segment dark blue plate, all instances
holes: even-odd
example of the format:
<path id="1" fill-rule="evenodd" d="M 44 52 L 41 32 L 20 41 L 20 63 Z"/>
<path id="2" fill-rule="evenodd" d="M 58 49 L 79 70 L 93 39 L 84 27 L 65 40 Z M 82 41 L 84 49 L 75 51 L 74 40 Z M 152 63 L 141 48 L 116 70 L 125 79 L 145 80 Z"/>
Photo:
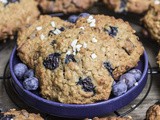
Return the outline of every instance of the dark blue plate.
<path id="1" fill-rule="evenodd" d="M 67 104 L 51 101 L 43 98 L 38 94 L 38 91 L 32 92 L 24 89 L 21 83 L 16 77 L 13 71 L 14 65 L 20 62 L 21 62 L 18 57 L 17 55 L 16 46 L 13 50 L 13 51 L 10 58 L 10 68 L 11 74 L 13 78 L 13 85 L 18 93 L 22 99 L 27 105 L 31 106 L 36 109 L 37 109 L 42 112 L 45 113 L 56 116 L 61 117 L 82 119 L 87 117 L 90 118 L 97 116 L 102 116 L 112 112 L 121 108 L 125 106 L 135 99 L 141 92 L 143 89 L 145 85 L 147 80 L 148 62 L 148 58 L 146 52 L 142 55 L 137 67 L 137 68 L 141 70 L 143 74 L 137 86 L 135 86 L 128 91 L 124 94 L 118 97 L 110 98 L 109 100 L 97 102 L 98 103 L 86 104 L 81 105 L 79 104 Z"/>

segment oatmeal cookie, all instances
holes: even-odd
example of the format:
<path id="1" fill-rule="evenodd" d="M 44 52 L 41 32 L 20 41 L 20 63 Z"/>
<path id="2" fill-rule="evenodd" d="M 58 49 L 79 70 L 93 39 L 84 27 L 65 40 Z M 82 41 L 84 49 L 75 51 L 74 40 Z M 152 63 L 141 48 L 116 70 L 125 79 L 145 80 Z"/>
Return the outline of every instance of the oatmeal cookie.
<path id="1" fill-rule="evenodd" d="M 31 68 L 35 68 L 34 67 L 36 63 L 36 59 L 38 58 L 39 54 L 39 45 L 44 43 L 42 42 L 45 41 L 50 34 L 55 35 L 60 33 L 73 26 L 72 25 L 72 24 L 60 19 L 61 18 L 55 17 L 51 17 L 46 15 L 44 16 L 40 16 L 40 19 L 33 23 L 33 25 L 28 28 L 25 29 L 18 34 L 17 47 L 18 45 L 17 52 L 18 50 L 18 55 L 22 61 L 26 64 Z"/>
<path id="2" fill-rule="evenodd" d="M 14 109 L 11 109 L 7 112 L 1 113 L 0 118 L 2 120 L 12 120 L 10 119 L 19 120 L 44 120 L 39 114 L 29 113 L 25 110 L 22 110 L 18 111 Z"/>
<path id="3" fill-rule="evenodd" d="M 69 13 L 81 12 L 87 9 L 93 5 L 93 3 L 94 3 L 98 0 L 51 0 L 53 1 L 49 0 L 38 0 L 39 2 L 39 6 L 44 13 L 60 12 Z"/>
<path id="4" fill-rule="evenodd" d="M 106 5 L 108 8 L 112 9 L 116 12 L 125 12 L 127 11 L 140 14 L 141 13 L 145 12 L 149 7 L 150 4 L 153 3 L 153 0 L 103 0 L 103 1 Z"/>
<path id="5" fill-rule="evenodd" d="M 88 26 L 93 28 L 94 29 L 98 29 L 96 30 L 101 32 L 99 33 L 104 33 L 110 36 L 110 38 L 114 39 L 114 40 L 118 46 L 120 48 L 124 51 L 126 55 L 121 55 L 115 51 L 111 51 L 111 49 L 105 49 L 111 54 L 107 54 L 107 58 L 109 63 L 111 66 L 113 77 L 116 79 L 125 72 L 131 68 L 132 68 L 137 65 L 137 61 L 138 62 L 140 57 L 143 53 L 144 48 L 143 47 L 141 43 L 140 44 L 139 39 L 135 34 L 135 32 L 131 27 L 128 22 L 125 22 L 121 19 L 116 19 L 113 17 L 106 16 L 102 15 L 94 15 L 96 16 L 91 16 L 87 18 L 81 18 L 77 21 L 76 25 L 80 27 L 83 27 Z"/>
<path id="6" fill-rule="evenodd" d="M 160 44 L 160 5 L 152 5 L 148 11 L 147 13 L 142 20 L 144 24 L 144 25 L 149 33 L 150 33 L 151 37 L 155 40 Z"/>
<path id="7" fill-rule="evenodd" d="M 146 120 L 160 120 L 160 105 L 154 105 L 150 106 L 146 113 Z"/>
<path id="8" fill-rule="evenodd" d="M 108 117 L 100 118 L 96 117 L 92 119 L 84 119 L 87 120 L 132 120 L 132 117 L 130 116 L 128 117 Z"/>
<path id="9" fill-rule="evenodd" d="M 16 32 L 17 32 L 23 27 L 30 25 L 32 22 L 36 20 L 39 15 L 39 11 L 37 7 L 37 2 L 36 2 L 33 0 L 20 0 L 19 2 L 11 3 L 4 3 L 0 2 L 0 18 L 4 18 L 2 19 L 0 19 L 0 40 L 5 40 L 6 38 L 10 38 L 12 39 Z"/>

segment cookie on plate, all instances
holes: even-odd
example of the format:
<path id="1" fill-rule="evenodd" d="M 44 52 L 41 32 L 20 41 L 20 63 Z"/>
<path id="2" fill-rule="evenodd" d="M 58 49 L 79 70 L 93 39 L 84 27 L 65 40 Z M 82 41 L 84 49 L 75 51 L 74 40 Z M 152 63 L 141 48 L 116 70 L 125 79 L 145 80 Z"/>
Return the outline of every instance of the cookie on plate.
<path id="1" fill-rule="evenodd" d="M 51 35 L 54 35 L 59 34 L 69 28 L 72 27 L 72 24 L 61 19 L 57 17 L 53 17 L 45 15 L 46 16 L 40 16 L 39 20 L 35 21 L 29 28 L 23 29 L 23 31 L 19 32 L 18 37 L 17 43 L 18 49 L 17 47 L 18 55 L 23 62 L 29 66 L 29 67 L 33 69 L 36 63 L 36 59 L 38 58 L 39 54 L 39 45 L 44 43 L 43 42 Z"/>
<path id="2" fill-rule="evenodd" d="M 126 117 L 108 117 L 100 118 L 96 117 L 92 119 L 84 119 L 87 120 L 132 120 L 132 117 L 130 116 Z"/>
<path id="3" fill-rule="evenodd" d="M 103 1 L 109 9 L 111 9 L 115 11 L 116 12 L 121 12 L 119 13 L 123 12 L 127 12 L 126 11 L 140 14 L 141 13 L 145 12 L 149 7 L 150 4 L 153 3 L 153 0 L 103 0 Z"/>
<path id="4" fill-rule="evenodd" d="M 51 0 L 53 1 L 49 0 L 38 0 L 39 2 L 39 6 L 44 13 L 50 13 L 57 12 L 70 13 L 81 12 L 87 9 L 93 5 L 93 3 L 94 3 L 98 0 Z"/>
<path id="5" fill-rule="evenodd" d="M 146 113 L 146 120 L 160 120 L 160 105 L 155 104 L 155 105 L 150 106 Z"/>
<path id="6" fill-rule="evenodd" d="M 152 5 L 145 16 L 144 17 L 142 21 L 143 21 L 144 25 L 149 33 L 150 33 L 151 37 L 155 40 L 160 44 L 160 5 Z"/>
<path id="7" fill-rule="evenodd" d="M 23 27 L 30 25 L 32 22 L 36 20 L 39 15 L 39 12 L 37 6 L 37 2 L 36 2 L 33 0 L 21 0 L 18 2 L 19 1 L 12 3 L 6 3 L 1 1 L 0 4 L 0 18 L 4 18 L 2 19 L 0 19 L 0 40 L 5 40 L 7 38 L 13 38 L 13 37 L 15 34 L 17 32 Z"/>
<path id="8" fill-rule="evenodd" d="M 101 33 L 105 33 L 107 36 L 108 34 L 111 39 L 114 39 L 114 41 L 118 46 L 118 48 L 123 49 L 121 50 L 125 52 L 122 54 L 115 50 L 105 48 L 104 50 L 108 52 L 106 55 L 107 56 L 108 64 L 111 66 L 112 72 L 113 77 L 116 79 L 125 72 L 130 69 L 137 65 L 137 61 L 138 62 L 140 57 L 143 53 L 144 48 L 143 47 L 141 43 L 140 44 L 139 39 L 135 34 L 135 30 L 132 29 L 128 22 L 124 22 L 124 21 L 120 19 L 116 19 L 113 17 L 106 16 L 102 15 L 97 15 L 93 16 L 89 16 L 88 18 L 82 18 L 78 19 L 77 23 L 75 24 L 79 27 L 84 27 L 84 30 L 86 26 L 89 27 L 93 27 L 91 28 L 95 29 Z"/>
<path id="9" fill-rule="evenodd" d="M 45 120 L 38 114 L 33 113 L 29 113 L 25 110 L 22 110 L 18 111 L 14 109 L 10 109 L 9 111 L 2 113 L 0 113 L 1 114 L 0 117 L 1 120 Z"/>

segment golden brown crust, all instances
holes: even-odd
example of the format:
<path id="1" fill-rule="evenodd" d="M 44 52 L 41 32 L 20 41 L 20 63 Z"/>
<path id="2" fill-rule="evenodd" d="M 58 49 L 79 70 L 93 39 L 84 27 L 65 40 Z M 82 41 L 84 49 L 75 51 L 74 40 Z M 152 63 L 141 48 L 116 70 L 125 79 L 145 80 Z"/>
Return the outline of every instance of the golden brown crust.
<path id="1" fill-rule="evenodd" d="M 4 6 L 1 2 L 0 5 L 0 17 L 4 19 L 0 19 L 0 40 L 3 40 L 9 37 L 12 39 L 16 32 L 17 32 L 22 28 L 26 26 L 31 24 L 32 22 L 36 20 L 39 15 L 39 12 L 37 6 L 37 2 L 36 2 L 33 0 L 21 0 L 20 2 L 12 3 L 11 3 L 4 7 Z"/>
<path id="2" fill-rule="evenodd" d="M 11 115 L 15 116 L 12 118 L 15 120 L 45 120 L 38 114 L 33 113 L 29 113 L 25 110 L 22 110 L 18 111 L 14 109 L 10 109 L 9 111 L 4 113 L 4 116 Z"/>
<path id="3" fill-rule="evenodd" d="M 70 13 L 81 12 L 87 9 L 94 4 L 97 0 L 57 0 L 53 1 L 47 0 L 39 0 L 39 5 L 43 12 L 46 13 L 55 12 L 59 12 Z"/>
<path id="4" fill-rule="evenodd" d="M 146 113 L 146 120 L 160 120 L 160 105 L 152 105 L 154 106 L 150 106 Z"/>

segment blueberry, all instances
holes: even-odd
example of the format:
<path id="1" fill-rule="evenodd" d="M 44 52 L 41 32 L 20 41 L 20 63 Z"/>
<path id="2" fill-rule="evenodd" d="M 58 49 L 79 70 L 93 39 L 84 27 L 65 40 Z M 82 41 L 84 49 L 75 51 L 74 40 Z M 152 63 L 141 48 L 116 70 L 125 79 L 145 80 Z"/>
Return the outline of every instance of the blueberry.
<path id="1" fill-rule="evenodd" d="M 120 11 L 118 12 L 126 12 L 126 8 L 125 10 L 127 3 L 128 0 L 121 0 L 120 7 Z"/>
<path id="2" fill-rule="evenodd" d="M 14 72 L 17 78 L 19 79 L 23 79 L 23 76 L 28 69 L 26 65 L 22 63 L 19 63 L 15 65 L 14 68 Z"/>
<path id="3" fill-rule="evenodd" d="M 63 27 L 59 28 L 60 31 L 64 31 L 65 29 L 66 28 Z"/>
<path id="4" fill-rule="evenodd" d="M 55 53 L 51 54 L 46 58 L 45 59 L 43 62 L 43 65 L 48 69 L 53 70 L 57 68 L 58 66 L 59 68 L 59 60 L 60 54 L 58 53 Z"/>
<path id="5" fill-rule="evenodd" d="M 125 93 L 126 93 L 127 89 L 127 86 L 125 82 L 123 81 L 121 81 L 117 82 L 114 86 L 113 84 L 112 91 L 115 96 L 119 96 Z"/>
<path id="6" fill-rule="evenodd" d="M 76 62 L 76 59 L 75 59 L 73 54 L 69 55 L 66 55 L 65 62 L 65 64 L 68 64 L 70 62 Z"/>
<path id="7" fill-rule="evenodd" d="M 133 69 L 128 72 L 129 73 L 133 74 L 136 80 L 139 81 L 142 75 L 142 72 L 138 69 Z"/>
<path id="8" fill-rule="evenodd" d="M 133 74 L 129 73 L 125 73 L 127 74 L 124 74 L 120 77 L 120 81 L 124 81 L 126 84 L 128 88 L 129 89 L 134 86 L 134 85 L 136 82 L 136 80 Z"/>
<path id="9" fill-rule="evenodd" d="M 87 17 L 91 15 L 88 13 L 81 13 L 78 17 L 78 18 L 82 17 L 86 18 L 84 17 Z"/>
<path id="10" fill-rule="evenodd" d="M 0 120 L 10 120 L 14 118 L 16 116 L 14 115 L 4 115 Z"/>
<path id="11" fill-rule="evenodd" d="M 30 70 L 26 71 L 24 75 L 24 79 L 32 77 L 34 77 L 34 72 L 31 68 Z"/>
<path id="12" fill-rule="evenodd" d="M 51 43 L 52 47 L 53 46 L 58 42 L 55 40 L 53 40 Z"/>
<path id="13" fill-rule="evenodd" d="M 23 81 L 23 85 L 25 89 L 30 90 L 36 90 L 38 88 L 39 84 L 38 79 L 34 77 L 29 77 L 31 78 L 28 78 Z"/>
<path id="14" fill-rule="evenodd" d="M 111 75 L 112 75 L 113 70 L 114 70 L 111 65 L 110 62 L 105 62 L 103 63 L 105 68 L 108 70 Z"/>
<path id="15" fill-rule="evenodd" d="M 118 27 L 110 26 L 108 27 L 110 28 L 104 28 L 104 32 L 105 30 L 110 36 L 115 37 L 117 35 L 118 31 Z"/>
<path id="16" fill-rule="evenodd" d="M 81 85 L 83 90 L 86 92 L 93 92 L 95 95 L 95 87 L 93 83 L 92 82 L 90 77 L 85 77 L 87 78 L 83 79 L 80 77 L 78 83 L 77 81 L 77 85 Z"/>
<path id="17" fill-rule="evenodd" d="M 68 21 L 72 23 L 76 23 L 76 22 L 78 18 L 78 16 L 76 15 L 71 15 L 68 19 Z"/>

